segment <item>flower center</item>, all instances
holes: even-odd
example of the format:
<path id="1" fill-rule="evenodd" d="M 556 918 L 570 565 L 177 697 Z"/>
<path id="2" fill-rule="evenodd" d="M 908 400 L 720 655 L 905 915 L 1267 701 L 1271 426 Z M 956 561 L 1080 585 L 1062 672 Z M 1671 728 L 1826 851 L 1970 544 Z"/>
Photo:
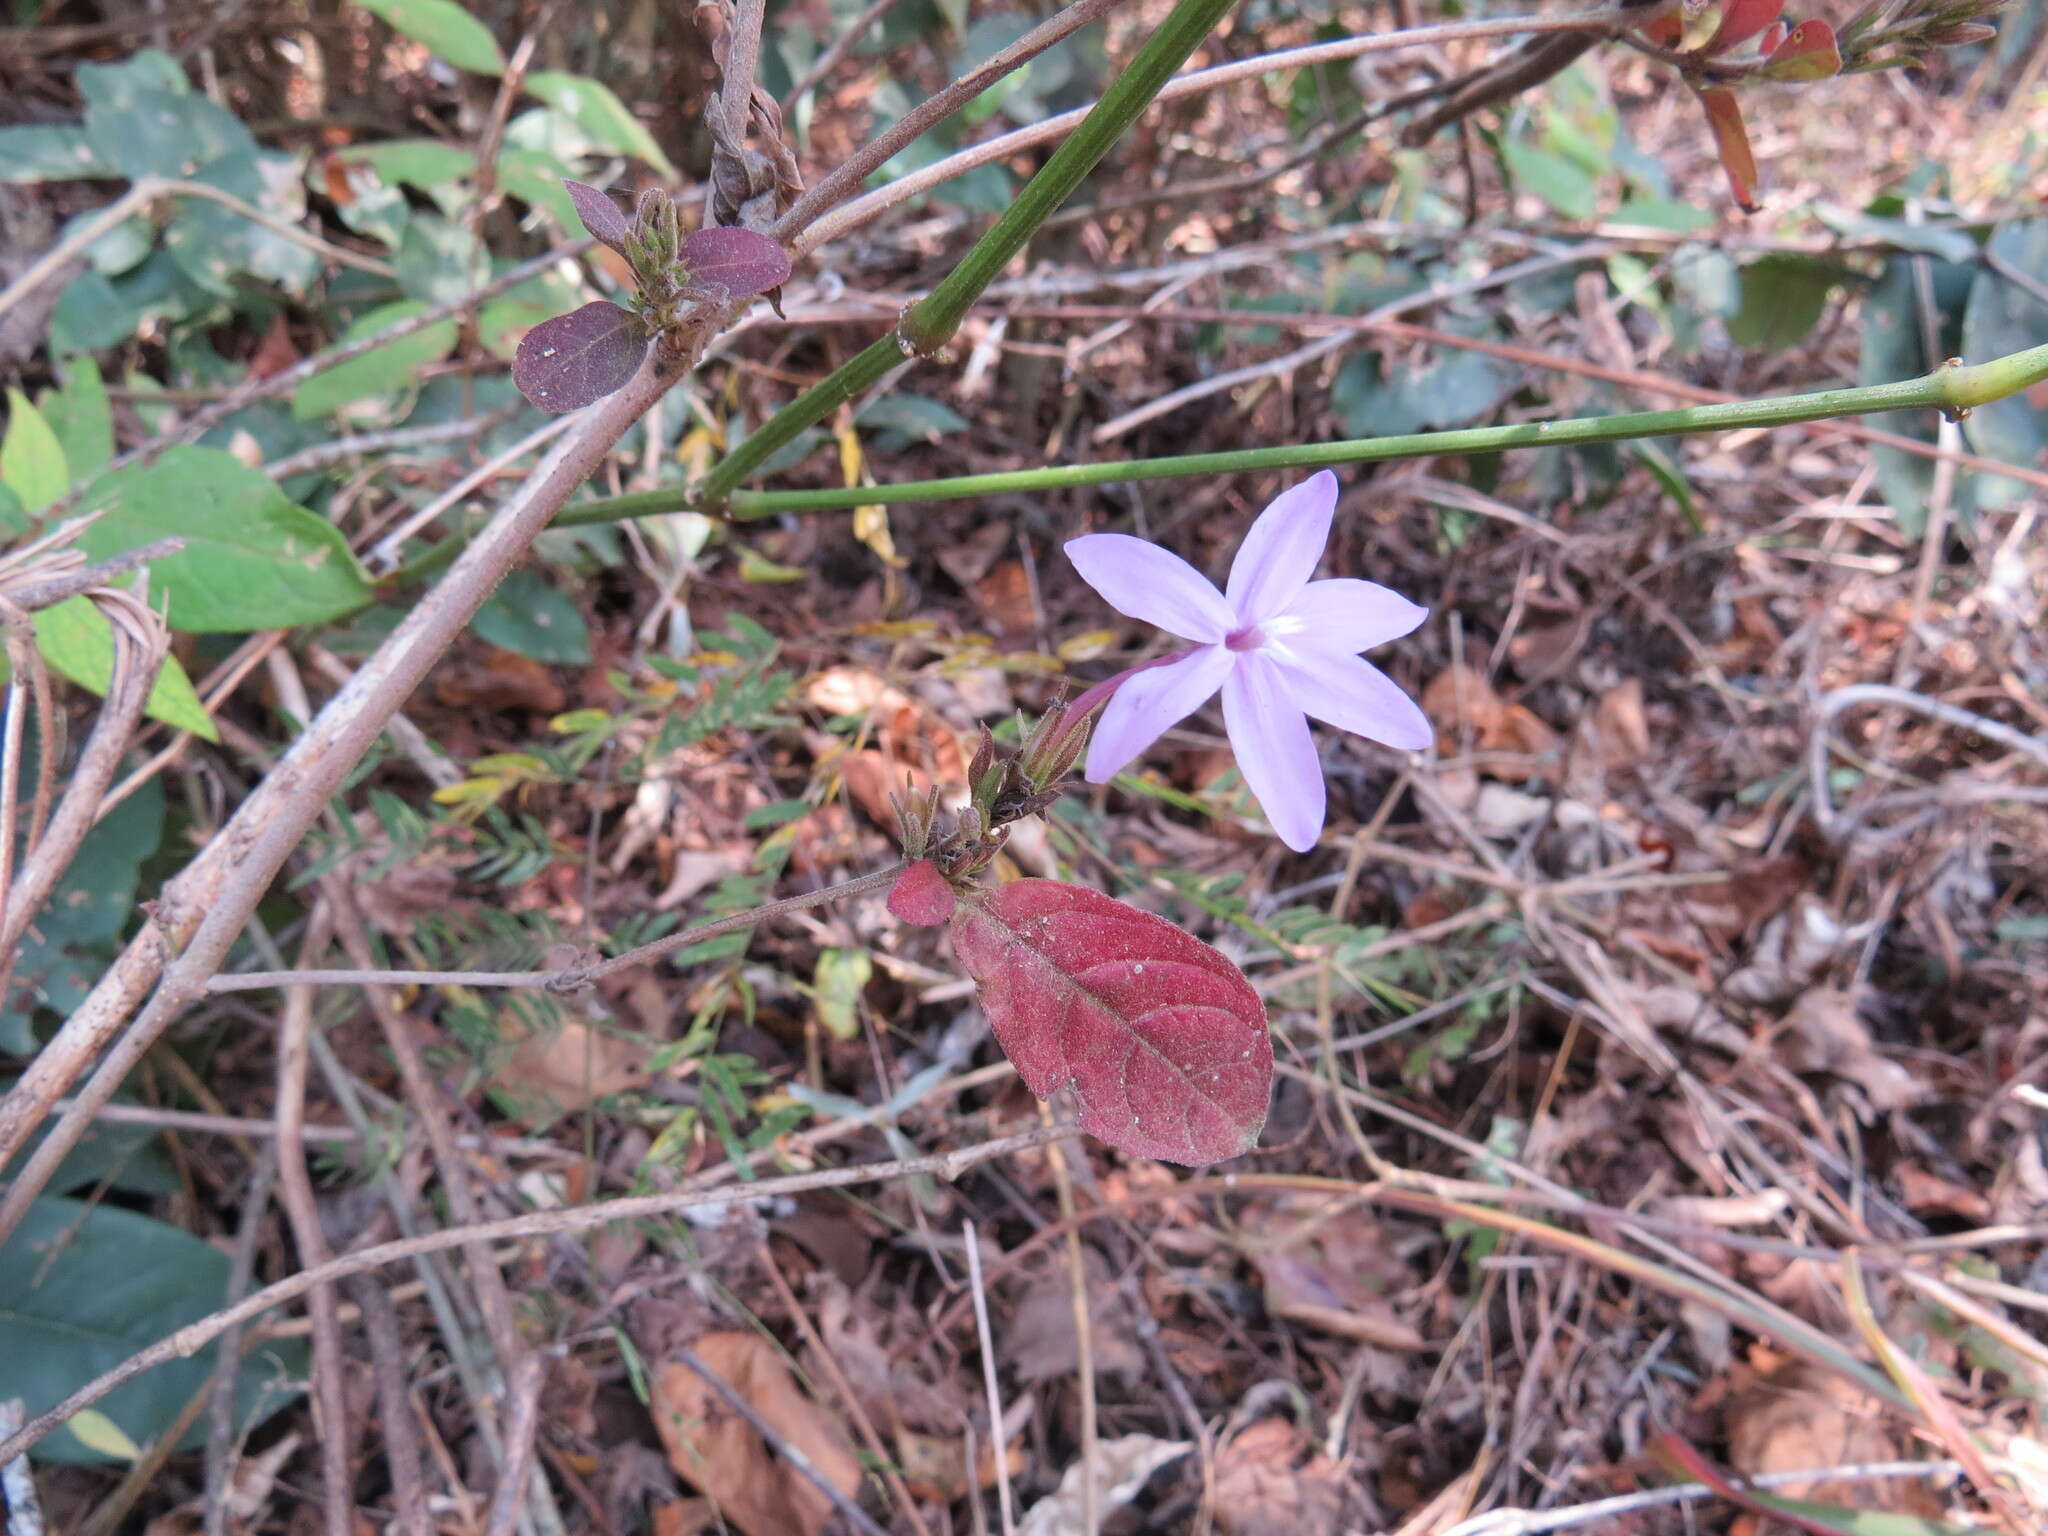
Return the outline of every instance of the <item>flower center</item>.
<path id="1" fill-rule="evenodd" d="M 1242 652 L 1256 649 L 1264 645 L 1267 638 L 1257 625 L 1247 625 L 1227 635 L 1224 642 L 1227 649 L 1233 652 Z"/>

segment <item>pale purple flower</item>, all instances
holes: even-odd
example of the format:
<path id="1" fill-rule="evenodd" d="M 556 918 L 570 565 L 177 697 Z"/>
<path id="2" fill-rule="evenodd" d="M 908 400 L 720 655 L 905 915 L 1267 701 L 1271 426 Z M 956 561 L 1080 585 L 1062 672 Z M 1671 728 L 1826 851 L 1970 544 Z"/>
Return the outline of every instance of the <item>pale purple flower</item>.
<path id="1" fill-rule="evenodd" d="M 1327 541 L 1338 492 L 1337 478 L 1327 470 L 1280 494 L 1258 517 L 1237 552 L 1223 593 L 1180 557 L 1138 538 L 1117 534 L 1086 535 L 1064 545 L 1081 576 L 1115 609 L 1194 643 L 1166 662 L 1137 670 L 1119 684 L 1095 726 L 1084 770 L 1089 782 L 1107 782 L 1169 728 L 1221 691 L 1226 729 L 1246 783 L 1284 844 L 1299 852 L 1314 847 L 1325 819 L 1326 787 L 1306 716 L 1396 748 L 1421 751 L 1433 740 L 1432 728 L 1418 706 L 1358 653 L 1409 633 L 1429 611 L 1374 582 L 1348 578 L 1311 580 Z"/>

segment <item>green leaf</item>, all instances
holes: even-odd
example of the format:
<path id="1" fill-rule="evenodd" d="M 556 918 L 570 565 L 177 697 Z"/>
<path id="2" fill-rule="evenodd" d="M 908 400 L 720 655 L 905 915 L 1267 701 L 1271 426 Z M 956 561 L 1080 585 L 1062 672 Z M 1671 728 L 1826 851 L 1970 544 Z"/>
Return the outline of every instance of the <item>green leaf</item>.
<path id="1" fill-rule="evenodd" d="M 588 629 L 580 611 L 572 601 L 532 571 L 522 570 L 511 573 L 476 615 L 470 627 L 486 642 L 546 664 L 582 664 L 590 660 Z"/>
<path id="2" fill-rule="evenodd" d="M 589 138 L 604 148 L 641 159 L 673 180 L 678 173 L 645 126 L 634 117 L 609 87 L 592 78 L 555 71 L 537 71 L 527 77 L 525 89 L 571 119 Z"/>
<path id="3" fill-rule="evenodd" d="M 85 132 L 95 154 L 133 180 L 148 175 L 183 177 L 227 154 L 255 153 L 258 147 L 251 133 L 232 113 L 204 96 L 160 88 L 141 88 L 88 107 Z"/>
<path id="4" fill-rule="evenodd" d="M 108 966 L 113 945 L 131 916 L 143 862 L 156 852 L 163 833 L 163 796 L 159 780 L 151 779 L 113 808 L 87 833 L 56 891 L 35 916 L 21 944 L 10 989 L 0 999 L 0 1050 L 25 1058 L 37 1050 L 29 1019 L 37 1008 L 61 1015 L 76 1011 Z"/>
<path id="5" fill-rule="evenodd" d="M 216 202 L 182 197 L 163 243 L 194 284 L 229 299 L 237 295 L 236 275 L 247 274 L 276 283 L 293 293 L 303 293 L 321 273 L 320 254 Z M 295 158 L 257 150 L 252 144 L 248 149 L 224 155 L 209 162 L 189 179 L 218 188 L 288 224 L 304 215 L 304 195 Z"/>
<path id="6" fill-rule="evenodd" d="M 501 153 L 498 170 L 500 183 L 510 194 L 529 204 L 546 210 L 564 229 L 581 236 L 582 230 L 573 199 L 562 182 L 574 169 L 550 150 L 527 148 L 508 148 Z"/>
<path id="7" fill-rule="evenodd" d="M 418 214 L 406 224 L 393 263 L 399 284 L 409 298 L 431 305 L 461 300 L 489 280 L 489 260 L 475 234 L 451 220 L 431 214 Z"/>
<path id="8" fill-rule="evenodd" d="M 488 28 L 453 0 L 357 0 L 358 4 L 382 18 L 395 29 L 417 41 L 439 57 L 460 68 L 481 74 L 502 75 L 506 66 L 505 56 Z"/>
<path id="9" fill-rule="evenodd" d="M 229 1260 L 225 1253 L 194 1235 L 127 1210 L 48 1196 L 33 1203 L 10 1241 L 0 1249 L 0 1359 L 6 1359 L 9 1392 L 24 1399 L 30 1416 L 41 1412 L 147 1345 L 220 1308 L 226 1301 Z M 115 1389 L 93 1409 L 136 1446 L 167 1433 L 188 1401 L 203 1388 L 214 1370 L 217 1345 L 172 1362 Z M 306 1369 L 305 1350 L 293 1340 L 258 1342 L 236 1372 L 237 1423 L 246 1430 L 292 1401 Z M 41 1441 L 30 1454 L 43 1461 L 97 1464 L 111 1460 L 103 1436 L 78 1437 L 75 1421 Z M 199 1422 L 179 1444 L 185 1450 L 204 1443 L 206 1426 Z"/>
<path id="10" fill-rule="evenodd" d="M 1975 362 L 2048 341 L 2048 304 L 2037 293 L 2048 281 L 2048 218 L 2003 226 L 1992 238 L 1986 250 L 2032 282 L 2034 292 L 1991 271 L 1981 272 L 1972 288 L 1965 313 L 1962 336 L 1962 354 Z M 1964 425 L 1965 434 L 1975 451 L 2015 464 L 2038 465 L 2048 460 L 2048 402 L 2039 386 L 1973 411 Z M 1988 507 L 2004 507 L 2039 494 L 2017 482 L 1987 475 L 1981 483 L 1980 502 Z"/>
<path id="11" fill-rule="evenodd" d="M 891 394 L 879 397 L 860 409 L 855 419 L 857 426 L 871 431 L 898 435 L 900 446 L 914 440 L 936 442 L 941 436 L 966 430 L 969 424 L 954 409 L 935 399 L 917 394 Z"/>
<path id="12" fill-rule="evenodd" d="M 859 1033 L 858 1006 L 861 995 L 873 972 L 872 959 L 866 950 L 833 948 L 820 953 L 814 973 L 813 994 L 820 1021 L 835 1040 L 853 1040 Z"/>
<path id="13" fill-rule="evenodd" d="M 23 183 L 113 176 L 115 167 L 102 159 L 82 128 L 66 126 L 17 126 L 0 129 L 0 183 Z"/>
<path id="14" fill-rule="evenodd" d="M 177 1172 L 154 1127 L 107 1119 L 94 1120 L 51 1174 L 46 1193 L 63 1194 L 108 1183 L 108 1188 L 141 1195 L 171 1194 L 181 1187 Z M 40 1127 L 0 1177 L 12 1177 L 46 1138 L 48 1126 Z M 13 1079 L 0 1076 L 0 1092 L 12 1088 Z M 120 1102 L 133 1102 L 122 1095 Z"/>
<path id="15" fill-rule="evenodd" d="M 439 321 L 308 378 L 298 387 L 293 400 L 293 413 L 301 420 L 311 420 L 363 399 L 393 394 L 410 383 L 418 370 L 449 355 L 458 340 L 456 320 Z M 342 345 L 366 339 L 424 311 L 428 306 L 413 300 L 378 307 L 360 316 L 339 338 Z"/>
<path id="16" fill-rule="evenodd" d="M 1781 350 L 1801 340 L 1818 320 L 1839 274 L 1833 265 L 1796 255 L 1771 253 L 1741 268 L 1739 305 L 1727 323 L 1730 337 L 1739 346 Z"/>
<path id="17" fill-rule="evenodd" d="M 1401 366 L 1383 378 L 1378 358 L 1365 352 L 1353 357 L 1339 373 L 1332 390 L 1332 403 L 1353 436 L 1396 435 L 1462 425 L 1489 413 L 1520 384 L 1521 372 L 1514 363 L 1473 351 L 1441 347 L 1430 361 L 1416 367 Z"/>
<path id="18" fill-rule="evenodd" d="M 1580 220 L 1593 218 L 1598 209 L 1597 182 L 1581 165 L 1563 155 L 1515 140 L 1504 141 L 1500 146 L 1503 158 L 1517 185 L 1534 193 L 1564 218 Z"/>
<path id="19" fill-rule="evenodd" d="M 105 470 L 112 457 L 114 442 L 110 403 L 97 362 L 88 355 L 74 357 L 64 369 L 63 388 L 45 399 L 44 414 L 61 445 L 71 485 L 87 485 Z"/>
<path id="20" fill-rule="evenodd" d="M 1637 198 L 1626 199 L 1616 210 L 1608 222 L 1615 225 L 1660 229 L 1685 234 L 1711 228 L 1716 221 L 1714 215 L 1690 204 L 1669 199 Z"/>
<path id="21" fill-rule="evenodd" d="M 104 697 L 112 681 L 114 645 L 110 622 L 88 598 L 76 596 L 36 612 L 33 619 L 39 649 L 49 666 L 66 679 Z M 175 656 L 167 656 L 146 700 L 145 713 L 180 730 L 189 731 L 212 743 L 220 739 L 184 668 Z"/>
<path id="22" fill-rule="evenodd" d="M 477 162 L 473 152 L 437 140 L 418 138 L 347 147 L 336 152 L 336 158 L 344 164 L 368 163 L 385 184 L 407 184 L 426 190 L 458 182 L 475 173 Z"/>
<path id="23" fill-rule="evenodd" d="M 182 631 L 235 633 L 318 623 L 353 611 L 371 600 L 371 587 L 340 533 L 328 522 L 287 499 L 268 478 L 218 449 L 184 446 L 169 449 L 156 463 L 103 475 L 85 499 L 84 510 L 104 511 L 82 534 L 79 545 L 93 558 L 104 558 L 170 535 L 185 538 L 186 548 L 152 563 L 151 594 L 169 597 L 169 624 Z"/>
<path id="24" fill-rule="evenodd" d="M 53 503 L 69 489 L 70 478 L 63 447 L 44 417 L 18 389 L 7 389 L 9 412 L 4 437 L 0 437 L 0 482 L 13 492 L 27 512 L 36 513 Z"/>

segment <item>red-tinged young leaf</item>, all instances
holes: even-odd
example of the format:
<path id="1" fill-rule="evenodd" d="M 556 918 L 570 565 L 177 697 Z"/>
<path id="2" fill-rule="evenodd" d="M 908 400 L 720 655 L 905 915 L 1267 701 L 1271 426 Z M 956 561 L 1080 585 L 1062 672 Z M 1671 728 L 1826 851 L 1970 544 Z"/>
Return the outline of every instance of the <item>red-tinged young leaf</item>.
<path id="1" fill-rule="evenodd" d="M 988 891 L 962 892 L 951 929 L 957 955 L 976 983 L 997 1040 L 1029 1089 L 1041 1099 L 1069 1086 L 1081 1104 L 1080 1127 L 1122 1152 L 1187 1165 L 1203 1165 L 1240 1154 L 1252 1145 L 1267 1116 L 1274 1060 L 1263 1003 L 1233 962 L 1165 920 L 1086 888 L 1051 880 L 1025 879 Z"/>
<path id="2" fill-rule="evenodd" d="M 563 183 L 586 230 L 597 240 L 623 255 L 623 241 L 629 229 L 627 218 L 607 194 L 587 184 L 565 179 Z"/>
<path id="3" fill-rule="evenodd" d="M 1784 41 L 1790 30 L 1786 23 L 1781 20 L 1774 23 L 1758 36 L 1758 51 L 1767 57 Z"/>
<path id="4" fill-rule="evenodd" d="M 757 232 L 738 227 L 716 226 L 696 230 L 684 240 L 680 255 L 692 287 L 724 289 L 731 299 L 748 298 L 778 287 L 788 279 L 793 268 L 786 252 L 776 242 Z"/>
<path id="5" fill-rule="evenodd" d="M 520 342 L 514 358 L 514 380 L 521 393 L 536 407 L 553 414 L 576 410 L 619 389 L 631 379 L 645 354 L 648 337 L 640 318 L 609 301 L 597 301 L 533 327 Z"/>
<path id="6" fill-rule="evenodd" d="M 1778 19 L 1784 8 L 1785 0 L 1727 0 L 1722 9 L 1719 23 L 1703 50 L 1708 55 L 1724 54 L 1762 32 Z"/>
<path id="7" fill-rule="evenodd" d="M 930 859 L 920 859 L 910 864 L 892 886 L 886 903 L 888 910 L 900 920 L 914 926 L 929 927 L 943 925 L 953 916 L 956 903 L 955 893 Z"/>
<path id="8" fill-rule="evenodd" d="M 1829 78 L 1841 73 L 1842 61 L 1833 27 L 1825 21 L 1808 20 L 1793 28 L 1775 48 L 1769 51 L 1766 64 L 1758 73 L 1763 78 L 1775 81 L 1805 82 Z"/>
<path id="9" fill-rule="evenodd" d="M 1756 198 L 1758 175 L 1753 153 L 1734 92 L 1721 86 L 1697 91 L 1713 132 L 1719 157 L 1727 175 L 1734 200 L 1745 212 L 1756 212 L 1760 206 Z"/>

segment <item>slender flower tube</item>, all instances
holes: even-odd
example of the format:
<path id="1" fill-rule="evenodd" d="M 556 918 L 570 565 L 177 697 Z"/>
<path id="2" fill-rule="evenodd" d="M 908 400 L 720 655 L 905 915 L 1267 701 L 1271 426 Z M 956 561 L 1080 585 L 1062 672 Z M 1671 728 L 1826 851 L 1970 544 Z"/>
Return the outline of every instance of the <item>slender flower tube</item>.
<path id="1" fill-rule="evenodd" d="M 1327 544 L 1339 482 L 1327 469 L 1278 496 L 1259 516 L 1237 552 L 1223 593 L 1180 557 L 1138 538 L 1116 534 L 1083 535 L 1064 546 L 1080 574 L 1114 609 L 1192 642 L 1177 656 L 1129 674 L 1118 686 L 1095 726 L 1084 770 L 1089 782 L 1106 782 L 1171 727 L 1221 691 L 1226 730 L 1247 785 L 1285 845 L 1300 853 L 1314 847 L 1326 816 L 1326 787 L 1306 716 L 1402 750 L 1421 750 L 1432 742 L 1432 729 L 1419 707 L 1358 653 L 1411 632 L 1429 611 L 1381 585 L 1354 578 L 1310 580 Z"/>

